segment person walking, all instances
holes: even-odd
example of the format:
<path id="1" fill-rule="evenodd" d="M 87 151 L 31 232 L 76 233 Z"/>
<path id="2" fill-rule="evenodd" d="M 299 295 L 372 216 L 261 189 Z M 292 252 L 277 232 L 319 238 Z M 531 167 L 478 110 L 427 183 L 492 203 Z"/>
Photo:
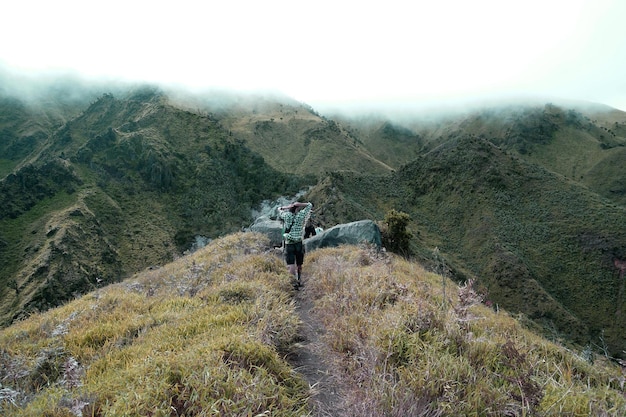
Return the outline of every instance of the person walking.
<path id="1" fill-rule="evenodd" d="M 279 216 L 284 222 L 283 236 L 285 245 L 284 249 L 285 259 L 289 273 L 292 277 L 294 288 L 298 289 L 302 286 L 301 277 L 302 268 L 304 257 L 303 235 L 305 226 L 311 213 L 312 203 L 296 202 L 286 206 L 279 207 Z"/>

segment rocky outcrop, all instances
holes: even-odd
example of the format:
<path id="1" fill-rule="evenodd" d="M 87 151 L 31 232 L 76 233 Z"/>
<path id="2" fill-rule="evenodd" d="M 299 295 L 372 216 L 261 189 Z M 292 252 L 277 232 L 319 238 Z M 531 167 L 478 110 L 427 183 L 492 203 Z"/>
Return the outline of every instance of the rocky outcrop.
<path id="1" fill-rule="evenodd" d="M 371 244 L 377 247 L 381 247 L 381 235 L 380 230 L 376 223 L 371 220 L 362 220 L 345 224 L 340 224 L 333 227 L 304 241 L 306 251 L 309 251 L 324 247 L 332 247 L 344 244 L 353 244 L 353 245 L 365 243 Z"/>
<path id="2" fill-rule="evenodd" d="M 278 247 L 282 245 L 282 223 L 278 220 L 274 220 L 267 216 L 263 216 L 256 219 L 254 223 L 247 230 L 257 232 L 264 234 L 268 236 L 270 240 L 270 244 L 274 247 Z"/>
<path id="3" fill-rule="evenodd" d="M 324 247 L 332 247 L 344 244 L 355 244 L 368 243 L 377 247 L 381 247 L 381 236 L 379 227 L 371 220 L 363 220 L 345 224 L 340 224 L 309 238 L 304 240 L 305 248 L 308 251 Z M 280 221 L 272 219 L 268 217 L 260 217 L 252 224 L 248 230 L 265 234 L 269 237 L 271 245 L 277 247 L 282 245 L 282 225 Z"/>

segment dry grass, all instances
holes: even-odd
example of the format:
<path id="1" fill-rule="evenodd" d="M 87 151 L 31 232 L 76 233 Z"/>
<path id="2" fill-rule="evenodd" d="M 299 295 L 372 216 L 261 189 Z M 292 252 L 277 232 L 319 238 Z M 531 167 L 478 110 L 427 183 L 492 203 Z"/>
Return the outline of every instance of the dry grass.
<path id="1" fill-rule="evenodd" d="M 451 282 L 446 283 L 449 300 L 444 300 L 442 277 L 428 272 L 415 264 L 393 256 L 381 256 L 366 248 L 344 248 L 319 250 L 308 257 L 311 280 L 307 287 L 316 303 L 315 311 L 326 327 L 326 342 L 335 353 L 336 368 L 341 370 L 341 377 L 351 389 L 345 403 L 350 415 L 358 416 L 584 416 L 593 415 L 616 416 L 626 415 L 625 374 L 612 364 L 600 361 L 592 365 L 575 353 L 541 338 L 522 327 L 518 321 L 503 312 L 497 313 L 483 304 L 470 284 L 460 287 Z"/>
<path id="2" fill-rule="evenodd" d="M 258 234 L 240 233 L 216 240 L 206 248 L 158 269 L 146 271 L 125 282 L 108 286 L 46 313 L 35 315 L 0 332 L 0 414 L 15 416 L 313 416 L 308 404 L 311 388 L 284 358 L 300 339 L 300 325 L 288 276 L 281 259 L 266 249 L 266 239 Z M 364 248 L 346 246 L 309 253 L 304 271 L 308 279 L 304 295 L 314 301 L 313 317 L 326 328 L 319 349 L 332 362 L 345 393 L 343 408 L 349 416 L 618 416 L 626 414 L 624 371 L 599 359 L 592 365 L 579 355 L 536 336 L 503 311 L 498 313 L 483 305 L 470 283 L 460 288 L 448 280 L 445 301 L 441 276 L 427 272 L 415 263 Z"/>
<path id="3" fill-rule="evenodd" d="M 279 258 L 264 252 L 266 243 L 262 236 L 250 234 L 236 234 L 219 240 L 198 252 L 159 269 L 147 271 L 128 281 L 104 288 L 42 315 L 36 315 L 0 332 L 2 360 L 0 414 L 18 416 L 166 416 L 199 415 L 306 415 L 309 387 L 282 358 L 282 351 L 295 342 L 299 325 L 283 264 Z"/>

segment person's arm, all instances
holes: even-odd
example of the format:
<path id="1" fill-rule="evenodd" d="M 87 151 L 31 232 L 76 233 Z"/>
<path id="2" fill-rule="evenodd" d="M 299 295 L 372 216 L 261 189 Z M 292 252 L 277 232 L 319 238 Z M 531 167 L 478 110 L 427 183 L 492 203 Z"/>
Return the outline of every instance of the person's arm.
<path id="1" fill-rule="evenodd" d="M 309 202 L 310 203 L 294 203 L 298 205 L 295 207 L 300 207 L 300 210 L 297 211 L 297 215 L 299 219 L 304 219 L 308 216 L 311 211 L 313 205 Z"/>
<path id="2" fill-rule="evenodd" d="M 290 208 L 290 204 L 289 206 L 282 206 L 278 207 L 278 214 L 280 218 L 284 220 L 289 212 Z"/>
<path id="3" fill-rule="evenodd" d="M 289 210 L 294 207 L 305 207 L 311 205 L 312 207 L 312 203 L 308 202 L 307 203 L 301 202 L 295 202 L 287 206 L 283 206 L 279 207 L 280 212 L 281 211 L 285 210 Z"/>

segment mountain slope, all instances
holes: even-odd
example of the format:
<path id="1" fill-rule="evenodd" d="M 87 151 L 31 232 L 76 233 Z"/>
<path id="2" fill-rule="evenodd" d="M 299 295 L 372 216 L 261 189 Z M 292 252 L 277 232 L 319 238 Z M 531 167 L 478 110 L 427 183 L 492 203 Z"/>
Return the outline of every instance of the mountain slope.
<path id="1" fill-rule="evenodd" d="M 626 113 L 601 106 L 572 108 L 548 104 L 543 106 L 531 105 L 511 105 L 478 110 L 456 116 L 402 118 L 395 122 L 379 117 L 365 120 L 358 118 L 342 118 L 342 122 L 351 130 L 358 132 L 359 137 L 369 138 L 363 143 L 373 155 L 386 161 L 395 168 L 414 159 L 416 153 L 423 154 L 450 140 L 469 135 L 485 138 L 496 145 L 533 163 L 585 185 L 595 192 L 621 205 L 626 207 L 626 173 L 622 166 L 626 160 Z M 390 146 L 395 159 L 388 158 Z"/>
<path id="2" fill-rule="evenodd" d="M 15 98 L 7 96 L 0 96 L 0 177 L 4 177 L 29 156 L 36 153 L 49 135 L 63 122 L 63 118 L 47 115 L 44 110 L 31 107 Z"/>
<path id="3" fill-rule="evenodd" d="M 333 120 L 321 116 L 308 106 L 285 98 L 273 98 L 253 97 L 247 100 L 239 100 L 228 105 L 222 104 L 219 108 L 215 105 L 205 105 L 230 132 L 243 140 L 254 151 L 260 154 L 272 167 L 283 172 L 316 175 L 338 170 L 346 170 L 360 172 L 385 173 L 392 169 L 378 158 L 373 157 L 360 141 L 340 124 Z"/>
<path id="4" fill-rule="evenodd" d="M 210 238 L 242 228 L 252 222 L 251 209 L 263 200 L 287 193 L 294 194 L 311 180 L 279 173 L 266 165 L 263 159 L 230 135 L 214 119 L 173 107 L 161 92 L 152 88 L 134 90 L 119 98 L 107 93 L 40 142 L 35 154 L 23 160 L 16 159 L 15 170 L 0 180 L 2 207 L 0 211 L 0 280 L 2 284 L 0 317 L 5 324 L 24 312 L 46 309 L 85 291 L 103 284 L 116 281 L 143 268 L 164 263 L 189 248 L 197 235 Z"/>
<path id="5" fill-rule="evenodd" d="M 335 117 L 338 121 L 351 135 L 356 137 L 370 153 L 391 167 L 396 168 L 412 160 L 420 154 L 426 144 L 424 136 L 399 122 L 393 121 L 376 114 L 370 114 L 366 116 L 353 116 L 349 117 L 340 115 Z"/>
<path id="6" fill-rule="evenodd" d="M 614 264 L 626 259 L 626 210 L 601 198 L 581 185 L 503 151 L 485 139 L 468 137 L 454 141 L 450 141 L 386 177 L 365 177 L 350 175 L 334 175 L 311 192 L 312 196 L 328 202 L 318 207 L 319 217 L 328 222 L 363 215 L 379 219 L 392 207 L 410 214 L 413 220 L 411 231 L 416 235 L 414 252 L 423 259 L 432 259 L 432 249 L 438 246 L 459 279 L 475 276 L 492 301 L 512 311 L 523 312 L 559 337 L 565 336 L 582 344 L 607 344 L 614 355 L 621 355 L 626 345 L 626 336 L 621 332 L 626 324 L 623 280 Z"/>

